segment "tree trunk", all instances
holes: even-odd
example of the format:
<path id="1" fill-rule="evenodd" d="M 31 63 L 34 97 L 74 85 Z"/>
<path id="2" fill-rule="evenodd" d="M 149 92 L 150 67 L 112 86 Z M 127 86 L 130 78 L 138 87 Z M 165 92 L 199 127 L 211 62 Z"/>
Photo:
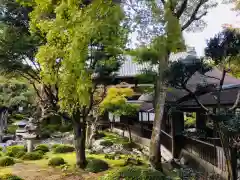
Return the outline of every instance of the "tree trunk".
<path id="1" fill-rule="evenodd" d="M 86 135 L 86 117 L 80 117 L 80 113 L 79 111 L 75 113 L 73 118 L 73 122 L 74 128 L 73 126 L 74 132 L 74 142 L 76 153 L 76 163 L 77 167 L 82 168 L 82 169 L 86 167 L 87 164 L 85 151 Z"/>
<path id="2" fill-rule="evenodd" d="M 160 143 L 161 130 L 162 120 L 164 112 L 164 107 L 166 95 L 165 88 L 164 90 L 163 86 L 159 88 L 160 92 L 156 93 L 157 102 L 155 108 L 155 118 L 154 120 L 152 134 L 150 143 L 150 147 L 149 158 L 151 166 L 155 169 L 162 171 L 161 160 L 161 141 Z"/>
<path id="3" fill-rule="evenodd" d="M 91 132 L 88 143 L 88 148 L 91 149 L 92 148 L 93 140 L 94 136 L 97 135 L 98 131 L 97 128 L 97 124 L 99 117 L 96 117 L 96 121 L 91 124 Z"/>
<path id="4" fill-rule="evenodd" d="M 128 123 L 127 127 L 129 135 L 129 141 L 131 144 L 132 140 L 131 129 Z"/>
<path id="5" fill-rule="evenodd" d="M 166 97 L 166 88 L 164 83 L 163 74 L 167 66 L 168 58 L 169 60 L 169 55 L 167 55 L 162 63 L 159 63 L 158 68 L 158 74 L 156 82 L 155 97 L 154 106 L 155 112 L 155 116 L 153 124 L 152 134 L 150 144 L 149 160 L 152 168 L 156 169 L 157 170 L 162 171 L 161 158 L 161 144 L 160 140 L 161 134 L 161 129 L 164 112 L 165 101 Z"/>

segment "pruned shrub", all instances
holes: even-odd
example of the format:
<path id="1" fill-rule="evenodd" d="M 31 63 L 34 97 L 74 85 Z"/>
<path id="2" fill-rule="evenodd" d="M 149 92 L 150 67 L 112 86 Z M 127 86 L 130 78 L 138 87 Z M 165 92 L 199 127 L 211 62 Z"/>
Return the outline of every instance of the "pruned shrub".
<path id="1" fill-rule="evenodd" d="M 129 166 L 127 165 L 134 166 L 139 166 L 143 164 L 141 160 L 139 159 L 131 158 L 127 158 L 124 163 L 124 166 Z"/>
<path id="2" fill-rule="evenodd" d="M 7 128 L 6 133 L 9 134 L 13 134 L 14 135 L 15 134 L 18 127 L 19 126 L 13 125 L 9 125 Z"/>
<path id="3" fill-rule="evenodd" d="M 49 152 L 49 147 L 48 146 L 44 144 L 39 144 L 41 145 L 37 145 L 34 151 L 42 151 L 44 153 Z"/>
<path id="4" fill-rule="evenodd" d="M 13 158 L 6 156 L 5 157 L 1 157 L 0 160 L 0 166 L 5 167 L 6 166 L 10 166 L 15 164 L 15 162 Z"/>
<path id="5" fill-rule="evenodd" d="M 116 171 L 112 171 L 107 174 L 100 179 L 103 180 L 111 180 L 116 179 L 133 180 L 163 180 L 167 179 L 161 172 L 152 170 L 150 169 L 141 168 L 137 167 L 124 167 Z"/>
<path id="6" fill-rule="evenodd" d="M 17 158 L 21 158 L 27 153 L 23 151 L 19 151 L 19 153 L 18 151 L 14 157 Z"/>
<path id="7" fill-rule="evenodd" d="M 96 140 L 100 139 L 106 136 L 103 132 L 98 132 L 100 133 L 97 133 L 92 137 Z"/>
<path id="8" fill-rule="evenodd" d="M 18 153 L 22 152 L 26 152 L 26 147 L 19 145 L 15 145 L 17 146 L 8 146 L 6 150 L 6 155 L 12 157 L 16 157 Z"/>
<path id="9" fill-rule="evenodd" d="M 50 159 L 48 163 L 49 166 L 60 166 L 66 164 L 66 163 L 63 158 L 59 157 L 55 157 L 51 159 Z"/>
<path id="10" fill-rule="evenodd" d="M 128 150 L 132 150 L 132 148 L 139 148 L 139 147 L 136 143 L 132 142 L 127 142 L 129 143 L 124 143 L 123 146 L 124 149 Z"/>
<path id="11" fill-rule="evenodd" d="M 0 180 L 23 180 L 23 179 L 19 177 L 12 174 L 5 174 L 0 176 Z"/>
<path id="12" fill-rule="evenodd" d="M 43 158 L 43 155 L 38 152 L 28 152 L 30 153 L 26 153 L 22 158 L 24 160 L 39 160 Z"/>
<path id="13" fill-rule="evenodd" d="M 56 147 L 63 145 L 61 144 L 55 144 L 50 147 L 53 149 L 58 148 Z"/>
<path id="14" fill-rule="evenodd" d="M 3 149 L 4 148 L 0 147 L 0 151 L 3 151 Z"/>
<path id="15" fill-rule="evenodd" d="M 53 150 L 54 153 L 65 153 L 74 152 L 75 150 L 75 148 L 73 146 L 69 145 L 60 145 L 55 148 Z"/>
<path id="16" fill-rule="evenodd" d="M 107 159 L 114 160 L 115 158 L 115 154 L 106 154 L 104 158 Z"/>
<path id="17" fill-rule="evenodd" d="M 113 145 L 113 142 L 106 140 L 107 141 L 102 141 L 101 140 L 100 145 L 107 147 L 109 147 Z"/>
<path id="18" fill-rule="evenodd" d="M 86 170 L 90 172 L 96 173 L 108 170 L 109 166 L 108 163 L 102 160 L 93 158 L 89 158 L 88 161 L 88 163 L 86 167 Z"/>
<path id="19" fill-rule="evenodd" d="M 65 125 L 60 127 L 59 130 L 61 132 L 69 132 L 73 130 L 72 124 L 68 124 L 70 125 Z"/>

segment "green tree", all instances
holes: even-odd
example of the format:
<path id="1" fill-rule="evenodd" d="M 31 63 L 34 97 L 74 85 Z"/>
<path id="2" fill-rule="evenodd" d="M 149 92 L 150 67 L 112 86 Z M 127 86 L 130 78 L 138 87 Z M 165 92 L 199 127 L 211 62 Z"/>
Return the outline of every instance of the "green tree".
<path id="1" fill-rule="evenodd" d="M 32 12 L 32 8 L 30 7 L 21 6 L 16 0 L 1 0 L 0 3 L 0 70 L 3 74 L 26 79 L 33 87 L 35 90 L 38 98 L 42 113 L 43 116 L 46 112 L 45 110 L 46 104 L 50 105 L 56 112 L 58 108 L 57 105 L 58 95 L 56 86 L 50 86 L 42 82 L 40 75 L 41 65 L 35 60 L 35 55 L 39 46 L 44 42 L 44 38 L 41 34 L 37 34 L 31 35 L 29 31 L 29 13 Z"/>
<path id="2" fill-rule="evenodd" d="M 35 103 L 35 95 L 33 88 L 30 87 L 30 85 L 20 79 L 6 79 L 6 78 L 1 76 L 0 79 L 0 102 L 1 106 L 5 106 L 11 109 L 13 108 L 13 109 L 20 106 L 27 108 L 29 104 L 32 105 L 36 104 Z"/>
<path id="3" fill-rule="evenodd" d="M 170 53 L 173 53 L 184 50 L 184 41 L 182 37 L 182 31 L 199 30 L 203 29 L 206 24 L 202 19 L 207 13 L 207 11 L 218 4 L 214 1 L 208 0 L 193 0 L 195 1 L 184 0 L 178 1 L 174 0 L 166 1 L 165 0 L 157 1 L 153 0 L 149 1 L 142 0 L 140 4 L 138 1 L 128 1 L 128 6 L 133 9 L 134 13 L 129 13 L 134 20 L 134 28 L 141 32 L 140 35 L 140 39 L 143 43 L 143 47 L 136 50 L 133 54 L 140 63 L 147 61 L 150 65 L 151 69 L 155 70 L 156 77 L 155 80 L 155 100 L 154 104 L 155 108 L 155 117 L 153 125 L 153 130 L 151 139 L 149 160 L 153 168 L 162 170 L 161 161 L 160 140 L 161 128 L 165 102 L 167 86 L 164 81 L 164 71 L 168 69 Z M 140 10 L 144 10 L 143 14 Z"/>
<path id="4" fill-rule="evenodd" d="M 104 99 L 101 103 L 99 107 L 100 109 L 100 113 L 102 114 L 106 112 L 110 112 L 111 113 L 115 116 L 119 117 L 124 116 L 128 116 L 135 115 L 137 112 L 139 108 L 139 105 L 137 104 L 132 104 L 127 102 L 127 98 L 131 97 L 134 95 L 134 91 L 132 89 L 128 88 L 122 88 L 112 87 L 108 89 L 106 97 Z M 131 131 L 129 125 L 127 126 L 129 133 L 129 141 L 132 142 Z"/>
<path id="5" fill-rule="evenodd" d="M 39 48 L 37 53 L 36 58 L 41 66 L 41 77 L 45 83 L 53 84 L 57 83 L 59 94 L 59 103 L 61 110 L 69 113 L 73 122 L 74 136 L 77 162 L 77 166 L 81 168 L 85 167 L 87 163 L 85 153 L 86 129 L 86 121 L 94 106 L 94 94 L 99 84 L 104 83 L 102 76 L 110 77 L 117 67 L 116 61 L 122 60 L 120 55 L 125 44 L 126 34 L 125 28 L 119 25 L 124 17 L 120 4 L 116 4 L 110 1 L 109 2 L 95 1 L 90 3 L 86 1 L 77 1 L 73 0 L 57 2 L 55 1 L 40 1 L 36 0 L 31 4 L 26 4 L 32 6 L 34 10 L 31 13 L 31 18 L 30 29 L 33 34 L 38 33 L 42 34 L 46 39 L 46 43 Z M 92 55 L 92 51 L 101 56 L 95 59 Z M 105 55 L 98 54 L 99 48 Z"/>
<path id="6" fill-rule="evenodd" d="M 205 55 L 213 60 L 214 63 L 221 69 L 230 69 L 230 73 L 239 78 L 240 74 L 239 63 L 240 63 L 239 58 L 240 60 L 240 31 L 239 33 L 237 29 L 230 29 L 228 28 L 223 31 L 219 33 L 214 37 L 209 40 L 205 49 Z"/>

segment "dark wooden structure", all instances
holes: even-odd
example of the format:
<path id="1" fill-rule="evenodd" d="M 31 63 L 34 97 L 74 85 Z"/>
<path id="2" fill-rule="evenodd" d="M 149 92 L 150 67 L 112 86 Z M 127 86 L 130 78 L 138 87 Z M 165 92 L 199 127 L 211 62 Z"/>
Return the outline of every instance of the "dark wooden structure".
<path id="1" fill-rule="evenodd" d="M 161 143 L 165 148 L 171 152 L 173 158 L 179 158 L 182 151 L 184 151 L 212 165 L 221 171 L 226 173 L 226 162 L 222 147 L 219 139 L 214 132 L 213 129 L 207 127 L 208 119 L 207 115 L 205 114 L 194 100 L 190 98 L 187 91 L 175 89 L 171 89 L 167 93 L 166 103 L 161 135 Z M 153 122 L 152 117 L 154 113 L 153 103 L 154 101 L 154 96 L 150 94 L 142 96 L 138 99 L 139 95 L 138 93 L 135 97 L 129 100 L 138 100 L 141 105 L 141 108 L 138 115 L 136 115 L 130 119 L 127 117 L 121 117 L 121 123 L 114 125 L 118 128 L 124 128 L 124 124 L 126 124 L 130 127 L 132 132 L 140 137 L 151 138 Z M 147 64 L 137 65 L 129 59 L 127 60 L 115 78 L 113 84 L 118 84 L 124 82 L 131 84 L 135 90 L 139 85 L 139 81 L 136 77 L 136 74 L 140 74 L 140 71 L 146 68 Z M 230 76 L 231 75 L 226 75 L 220 101 L 222 107 L 228 107 L 233 105 L 237 96 L 237 94 L 240 88 L 240 80 Z M 222 76 L 222 72 L 215 68 L 208 72 L 204 76 L 196 72 L 189 81 L 187 87 L 194 92 L 198 84 L 208 83 L 217 87 Z M 195 129 L 198 131 L 207 130 L 207 136 L 204 138 L 196 138 L 182 134 L 185 129 L 184 122 L 184 112 L 196 112 L 196 122 Z M 214 109 L 217 103 L 216 96 L 216 92 L 210 90 L 210 92 L 198 95 L 199 100 L 205 106 Z M 169 113 L 169 108 L 175 105 L 178 101 L 178 111 Z M 232 166 L 236 165 L 236 158 L 232 157 Z"/>

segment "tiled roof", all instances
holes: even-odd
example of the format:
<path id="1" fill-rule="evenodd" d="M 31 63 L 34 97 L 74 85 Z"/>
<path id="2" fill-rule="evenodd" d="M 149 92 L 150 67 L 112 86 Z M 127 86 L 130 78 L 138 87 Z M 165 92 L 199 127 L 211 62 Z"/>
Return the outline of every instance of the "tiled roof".
<path id="1" fill-rule="evenodd" d="M 144 70 L 149 69 L 155 69 L 156 71 L 156 66 L 153 66 L 146 62 L 144 63 L 139 64 L 133 60 L 133 57 L 127 55 L 126 57 L 125 55 L 125 60 L 122 65 L 117 74 L 120 77 L 124 77 L 135 76 L 141 74 Z M 194 59 L 195 61 L 196 57 L 194 54 L 195 53 L 182 52 L 181 52 L 174 54 L 170 55 L 170 57 L 169 61 L 171 62 L 184 59 L 187 58 L 188 60 L 191 59 L 191 60 Z"/>

